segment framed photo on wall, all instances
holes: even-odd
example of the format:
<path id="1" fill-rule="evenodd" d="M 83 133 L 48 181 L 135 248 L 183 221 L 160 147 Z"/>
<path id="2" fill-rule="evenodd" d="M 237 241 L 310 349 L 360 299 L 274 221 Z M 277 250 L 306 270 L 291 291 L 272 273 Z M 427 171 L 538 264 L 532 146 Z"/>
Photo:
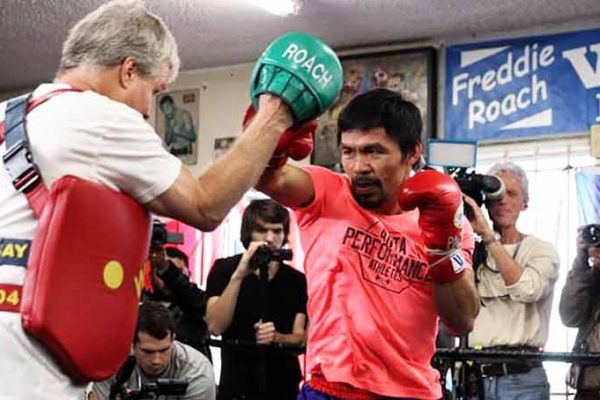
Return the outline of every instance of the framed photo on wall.
<path id="1" fill-rule="evenodd" d="M 197 149 L 199 122 L 199 99 L 200 93 L 199 89 L 192 89 L 188 90 L 177 90 L 161 94 L 156 100 L 155 125 L 155 129 L 163 139 L 163 143 L 169 152 L 182 160 L 185 164 L 192 165 L 197 163 Z"/>
<path id="2" fill-rule="evenodd" d="M 213 160 L 217 159 L 230 149 L 237 137 L 232 136 L 230 137 L 222 137 L 214 139 L 213 154 Z"/>
<path id="3" fill-rule="evenodd" d="M 405 50 L 371 53 L 360 55 L 355 55 L 341 58 L 344 74 L 344 81 L 339 99 L 319 120 L 319 127 L 315 133 L 314 142 L 314 151 L 311 157 L 311 163 L 332 169 L 341 170 L 337 139 L 337 120 L 341 111 L 354 96 L 375 88 L 386 88 L 401 93 L 405 99 L 415 103 L 421 112 L 423 120 L 422 142 L 425 146 L 427 139 L 435 137 L 437 112 L 437 103 L 436 91 L 437 77 L 437 57 L 436 49 L 432 47 Z"/>

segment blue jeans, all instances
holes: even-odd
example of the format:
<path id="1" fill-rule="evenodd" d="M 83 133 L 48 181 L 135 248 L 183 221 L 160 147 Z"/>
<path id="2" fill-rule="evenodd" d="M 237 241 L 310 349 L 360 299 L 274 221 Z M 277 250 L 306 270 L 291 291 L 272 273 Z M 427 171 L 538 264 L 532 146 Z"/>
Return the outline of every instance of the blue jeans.
<path id="1" fill-rule="evenodd" d="M 545 370 L 541 367 L 534 367 L 528 373 L 514 374 L 497 377 L 483 377 L 483 383 L 485 400 L 549 400 L 550 396 L 550 387 Z M 478 397 L 472 397 L 471 400 L 476 400 Z"/>

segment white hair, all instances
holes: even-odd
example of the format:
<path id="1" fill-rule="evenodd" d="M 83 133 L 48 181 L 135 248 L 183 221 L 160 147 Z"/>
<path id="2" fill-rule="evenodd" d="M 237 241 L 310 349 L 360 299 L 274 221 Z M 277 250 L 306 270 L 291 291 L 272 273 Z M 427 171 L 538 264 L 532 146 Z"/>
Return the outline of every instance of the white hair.
<path id="1" fill-rule="evenodd" d="M 173 81 L 178 73 L 180 62 L 174 37 L 160 18 L 147 10 L 143 0 L 113 0 L 103 5 L 80 20 L 70 31 L 68 36 L 63 45 L 62 55 L 58 74 L 82 65 L 101 67 L 111 67 L 119 64 L 128 57 L 135 58 L 141 75 L 146 76 L 154 76 L 158 75 L 163 65 L 168 62 L 170 69 L 169 81 Z"/>
<path id="2" fill-rule="evenodd" d="M 528 183 L 528 179 L 525 172 L 522 167 L 512 162 L 503 162 L 494 164 L 489 170 L 488 174 L 494 175 L 498 175 L 500 173 L 507 173 L 512 175 L 519 179 L 524 197 L 525 201 L 528 202 L 529 200 Z"/>

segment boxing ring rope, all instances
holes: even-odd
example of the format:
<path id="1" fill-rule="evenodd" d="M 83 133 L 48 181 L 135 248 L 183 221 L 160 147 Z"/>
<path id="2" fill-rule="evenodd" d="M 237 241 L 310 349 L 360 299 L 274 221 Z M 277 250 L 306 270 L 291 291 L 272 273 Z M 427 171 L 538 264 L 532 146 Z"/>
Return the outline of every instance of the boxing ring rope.
<path id="1" fill-rule="evenodd" d="M 574 363 L 592 365 L 600 365 L 600 353 L 551 352 L 547 352 L 526 350 L 480 350 L 461 348 L 441 348 L 436 351 L 434 358 L 443 359 L 449 359 L 453 361 L 482 361 L 491 363 L 494 362 L 498 363 L 505 362 L 505 363 L 519 361 L 548 361 Z"/>
<path id="2" fill-rule="evenodd" d="M 463 348 L 440 348 L 435 352 L 434 359 L 446 359 L 454 361 L 482 361 L 492 363 L 506 363 L 518 361 L 542 361 L 573 363 L 592 365 L 600 365 L 600 353 L 555 352 L 550 352 L 526 350 L 479 350 Z M 305 346 L 301 346 L 278 343 L 272 343 L 268 345 L 257 345 L 253 340 L 229 339 L 220 340 L 218 339 L 208 339 L 207 342 L 210 346 L 217 347 L 228 347 L 251 351 L 261 348 L 267 348 L 295 354 L 302 354 L 306 350 Z"/>

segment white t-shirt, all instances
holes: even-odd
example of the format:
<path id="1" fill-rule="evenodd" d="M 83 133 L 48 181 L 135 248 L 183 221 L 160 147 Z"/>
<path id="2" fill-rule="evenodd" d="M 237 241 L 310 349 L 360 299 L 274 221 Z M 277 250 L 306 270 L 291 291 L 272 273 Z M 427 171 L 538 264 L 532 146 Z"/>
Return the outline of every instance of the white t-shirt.
<path id="1" fill-rule="evenodd" d="M 159 137 L 136 110 L 91 91 L 62 93 L 50 99 L 27 114 L 26 126 L 34 160 L 40 169 L 45 184 L 50 187 L 54 181 L 67 174 L 78 176 L 128 194 L 141 203 L 147 203 L 166 191 L 178 177 L 181 169 L 181 162 L 163 148 Z M 19 313 L 0 312 L 0 399 L 79 399 L 83 397 L 83 389 L 71 385 L 69 378 L 62 374 L 40 345 L 30 340 L 22 331 Z M 0 238 L 33 239 L 37 226 L 37 222 L 25 196 L 15 191 L 1 160 L 0 162 Z M 7 265 L 0 265 L 0 283 L 23 284 L 26 268 Z M 70 86 L 63 84 L 43 84 L 34 91 L 34 99 L 50 91 Z M 0 115 L 3 120 L 6 103 L 1 103 Z M 4 154 L 7 148 L 5 143 L 0 146 L 0 154 Z"/>

